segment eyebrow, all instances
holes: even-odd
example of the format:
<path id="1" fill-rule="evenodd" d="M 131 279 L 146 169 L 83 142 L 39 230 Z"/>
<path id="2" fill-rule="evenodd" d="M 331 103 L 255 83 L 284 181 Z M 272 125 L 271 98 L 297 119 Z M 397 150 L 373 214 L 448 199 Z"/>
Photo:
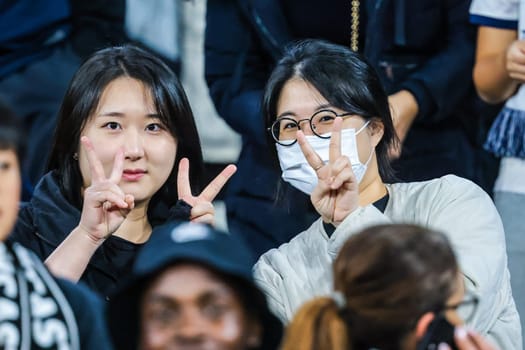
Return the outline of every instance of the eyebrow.
<path id="1" fill-rule="evenodd" d="M 107 113 L 102 113 L 97 115 L 97 117 L 124 117 L 125 115 L 125 113 L 119 112 L 105 112 Z M 151 118 L 160 119 L 160 114 L 156 113 L 150 113 L 145 115 L 147 116 L 145 117 Z"/>
<path id="2" fill-rule="evenodd" d="M 227 297 L 227 293 L 223 291 L 217 290 L 208 290 L 203 293 L 199 294 L 197 298 L 195 299 L 197 303 L 201 305 L 212 302 L 212 301 Z M 172 307 L 176 306 L 180 304 L 179 300 L 173 299 L 169 296 L 161 294 L 154 294 L 145 299 L 145 301 L 150 304 L 152 303 L 159 304 L 168 305 Z"/>
<path id="3" fill-rule="evenodd" d="M 332 105 L 328 103 L 329 104 L 324 104 L 317 106 L 313 113 L 315 113 L 319 111 L 324 109 L 333 108 L 333 106 Z M 294 112 L 290 111 L 286 111 L 277 116 L 277 119 L 282 117 L 289 116 L 297 116 Z"/>

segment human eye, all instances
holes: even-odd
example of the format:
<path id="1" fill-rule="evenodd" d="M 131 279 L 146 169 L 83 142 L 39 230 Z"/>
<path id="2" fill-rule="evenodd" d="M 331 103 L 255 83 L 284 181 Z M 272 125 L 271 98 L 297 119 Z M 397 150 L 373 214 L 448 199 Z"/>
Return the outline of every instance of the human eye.
<path id="1" fill-rule="evenodd" d="M 316 115 L 316 120 L 318 123 L 325 124 L 333 123 L 333 122 L 335 118 L 335 113 L 330 111 L 325 111 Z"/>
<path id="2" fill-rule="evenodd" d="M 281 120 L 280 123 L 280 129 L 283 131 L 288 131 L 286 132 L 292 131 L 297 129 L 297 122 L 290 120 L 286 119 L 288 120 Z"/>
<path id="3" fill-rule="evenodd" d="M 161 123 L 151 123 L 146 126 L 146 130 L 150 132 L 159 132 L 166 129 L 165 128 Z"/>
<path id="4" fill-rule="evenodd" d="M 7 171 L 11 168 L 12 164 L 8 161 L 0 161 L 0 171 Z"/>
<path id="5" fill-rule="evenodd" d="M 156 307 L 151 309 L 147 314 L 149 321 L 153 322 L 160 326 L 172 324 L 177 316 L 177 312 L 171 308 L 167 307 Z"/>
<path id="6" fill-rule="evenodd" d="M 112 121 L 106 123 L 104 123 L 102 127 L 108 129 L 112 131 L 118 130 L 122 128 L 120 124 L 116 122 Z"/>
<path id="7" fill-rule="evenodd" d="M 216 302 L 205 305 L 202 310 L 203 314 L 210 319 L 215 320 L 219 319 L 220 318 L 227 312 L 228 308 L 228 306 L 224 304 Z"/>

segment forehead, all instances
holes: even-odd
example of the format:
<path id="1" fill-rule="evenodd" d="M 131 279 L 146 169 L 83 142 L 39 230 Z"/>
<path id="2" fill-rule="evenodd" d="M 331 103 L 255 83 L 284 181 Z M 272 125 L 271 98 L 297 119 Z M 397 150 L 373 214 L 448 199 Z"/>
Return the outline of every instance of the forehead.
<path id="1" fill-rule="evenodd" d="M 284 84 L 277 101 L 277 115 L 287 114 L 296 115 L 311 115 L 322 107 L 324 108 L 330 106 L 330 105 L 326 98 L 312 85 L 303 79 L 297 78 L 292 78 Z M 328 107 L 338 113 L 342 112 L 342 110 L 334 107 Z"/>
<path id="2" fill-rule="evenodd" d="M 154 112 L 155 108 L 150 87 L 143 82 L 133 78 L 123 76 L 111 81 L 104 89 L 99 99 L 95 114 L 102 113 L 112 109 L 121 110 L 131 110 L 135 109 L 144 110 L 148 112 Z"/>
<path id="3" fill-rule="evenodd" d="M 149 292 L 154 294 L 161 295 L 175 299 L 193 299 L 207 293 L 212 293 L 230 296 L 235 296 L 234 292 L 221 277 L 211 270 L 201 265 L 194 263 L 179 263 L 166 269 L 152 282 Z"/>
<path id="4" fill-rule="evenodd" d="M 4 148 L 0 148 L 0 160 L 4 162 L 18 162 L 17 154 L 14 148 L 6 147 Z"/>

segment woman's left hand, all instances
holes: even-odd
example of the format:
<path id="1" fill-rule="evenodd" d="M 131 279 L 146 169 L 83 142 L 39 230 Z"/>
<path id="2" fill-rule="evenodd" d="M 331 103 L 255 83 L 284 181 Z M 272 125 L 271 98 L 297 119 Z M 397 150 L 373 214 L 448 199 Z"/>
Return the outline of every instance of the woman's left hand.
<path id="1" fill-rule="evenodd" d="M 192 193 L 189 178 L 189 162 L 187 158 L 182 158 L 179 164 L 177 179 L 178 198 L 183 200 L 187 203 L 192 206 L 190 217 L 191 222 L 199 222 L 214 225 L 214 207 L 212 202 L 224 186 L 229 179 L 237 170 L 235 165 L 230 164 L 218 175 L 214 178 L 198 196 L 194 196 Z"/>
<path id="2" fill-rule="evenodd" d="M 341 135 L 342 119 L 338 117 L 335 119 L 330 141 L 329 152 L 329 162 L 325 164 L 307 141 L 302 131 L 297 131 L 297 139 L 304 155 L 308 163 L 316 172 L 318 179 L 318 183 L 311 195 L 311 199 L 312 203 L 325 222 L 332 223 L 335 227 L 339 224 L 351 213 L 359 206 L 359 199 L 358 182 L 352 170 L 351 163 L 347 156 L 341 155 Z"/>

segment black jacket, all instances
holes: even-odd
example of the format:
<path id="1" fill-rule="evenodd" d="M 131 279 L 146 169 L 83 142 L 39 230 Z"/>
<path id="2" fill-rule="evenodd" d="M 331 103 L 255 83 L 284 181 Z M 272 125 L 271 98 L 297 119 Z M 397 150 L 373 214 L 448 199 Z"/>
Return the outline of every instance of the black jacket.
<path id="1" fill-rule="evenodd" d="M 37 186 L 30 202 L 23 204 L 20 210 L 15 228 L 8 240 L 20 243 L 34 252 L 44 261 L 79 223 L 81 214 L 80 210 L 69 203 L 61 193 L 54 173 L 50 172 L 44 176 Z M 130 274 L 132 265 L 136 254 L 143 244 L 135 244 L 115 236 L 110 236 L 99 248 L 92 257 L 81 279 L 86 284 L 92 289 L 107 298 L 111 293 L 117 282 L 125 276 Z M 174 208 L 175 214 L 169 219 L 180 220 L 188 220 L 190 207 L 184 204 L 179 204 Z"/>

